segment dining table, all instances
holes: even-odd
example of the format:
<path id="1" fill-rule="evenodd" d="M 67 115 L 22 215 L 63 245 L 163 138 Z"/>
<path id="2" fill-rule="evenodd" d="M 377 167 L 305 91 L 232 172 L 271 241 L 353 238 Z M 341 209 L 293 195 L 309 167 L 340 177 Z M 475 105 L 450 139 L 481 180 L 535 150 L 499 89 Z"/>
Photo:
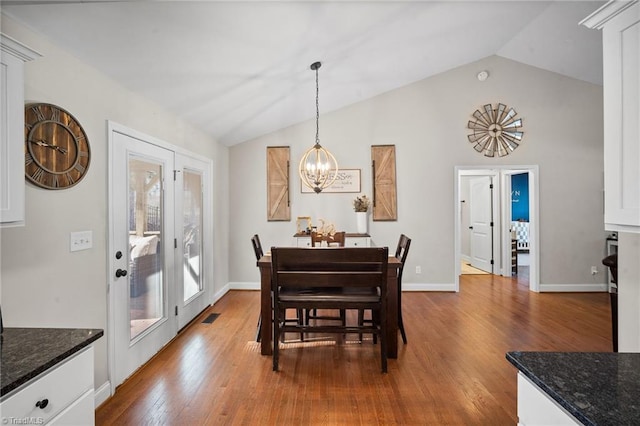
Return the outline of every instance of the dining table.
<path id="1" fill-rule="evenodd" d="M 271 257 L 270 253 L 266 253 L 257 261 L 260 272 L 261 304 L 261 355 L 271 355 L 273 350 L 272 344 L 273 325 L 271 271 Z M 397 280 L 398 270 L 401 265 L 401 261 L 394 256 L 389 256 L 388 262 L 387 285 L 387 328 L 386 332 L 387 342 L 387 358 L 397 359 L 398 337 L 398 303 L 397 290 L 398 282 Z"/>

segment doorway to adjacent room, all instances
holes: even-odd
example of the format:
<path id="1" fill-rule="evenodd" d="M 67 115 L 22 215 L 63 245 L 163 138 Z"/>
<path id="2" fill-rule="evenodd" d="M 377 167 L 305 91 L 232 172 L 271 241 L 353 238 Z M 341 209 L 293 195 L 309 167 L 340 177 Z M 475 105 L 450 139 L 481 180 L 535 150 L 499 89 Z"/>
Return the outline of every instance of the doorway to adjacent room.
<path id="1" fill-rule="evenodd" d="M 531 291 L 539 291 L 538 200 L 538 166 L 496 166 L 484 169 L 458 166 L 455 173 L 456 209 L 455 231 L 456 257 L 455 289 L 459 290 L 459 275 L 487 273 L 510 277 L 517 276 L 519 284 L 528 285 Z"/>

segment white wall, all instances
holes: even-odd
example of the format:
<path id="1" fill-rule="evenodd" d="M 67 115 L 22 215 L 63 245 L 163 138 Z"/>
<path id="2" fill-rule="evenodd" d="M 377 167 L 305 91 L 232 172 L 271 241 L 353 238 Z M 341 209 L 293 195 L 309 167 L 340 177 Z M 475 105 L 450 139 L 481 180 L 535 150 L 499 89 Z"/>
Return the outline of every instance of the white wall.
<path id="1" fill-rule="evenodd" d="M 369 229 L 375 244 L 394 247 L 401 232 L 413 239 L 403 278 L 405 284 L 450 285 L 454 282 L 454 195 L 454 166 L 539 165 L 540 183 L 540 222 L 541 284 L 577 286 L 605 282 L 604 274 L 590 276 L 590 265 L 599 266 L 605 250 L 605 234 L 603 230 L 603 156 L 602 87 L 569 78 L 499 57 L 493 56 L 398 89 L 331 113 L 321 111 L 320 122 L 321 143 L 335 154 L 341 167 L 362 169 L 362 192 L 371 196 L 370 145 L 396 144 L 398 196 L 398 220 L 391 222 L 371 222 Z M 312 216 L 314 223 L 320 218 L 333 222 L 339 230 L 355 231 L 355 218 L 350 204 L 356 194 L 301 194 L 295 170 L 302 153 L 313 144 L 315 121 L 309 121 L 230 148 L 230 210 L 234 215 L 231 225 L 230 281 L 244 283 L 257 282 L 259 278 L 249 240 L 254 233 L 259 233 L 265 246 L 291 244 L 297 216 Z M 504 158 L 489 159 L 477 153 L 467 140 L 467 123 L 473 111 L 485 104 L 499 102 L 513 106 L 524 120 L 524 142 L 513 154 Z M 291 145 L 291 222 L 267 222 L 265 192 L 266 146 Z M 490 78 L 483 83 L 476 79 L 477 71 L 489 70 Z M 422 275 L 415 274 L 416 265 L 422 266 Z"/>
<path id="2" fill-rule="evenodd" d="M 226 208 L 228 196 L 228 149 L 161 108 L 119 86 L 96 70 L 88 67 L 49 42 L 3 15 L 1 31 L 44 54 L 42 58 L 26 64 L 26 83 L 25 92 L 27 101 L 48 102 L 58 105 L 72 113 L 84 127 L 90 143 L 92 154 L 90 168 L 85 178 L 73 188 L 57 191 L 44 190 L 27 183 L 26 192 L 26 227 L 1 229 L 0 301 L 5 326 L 102 328 L 106 335 L 95 343 L 95 384 L 97 389 L 108 380 L 107 351 L 107 273 L 106 267 L 107 219 L 107 139 L 106 120 L 112 120 L 131 128 L 213 159 L 214 165 L 213 182 L 215 203 L 218 208 L 214 214 L 215 256 L 211 259 L 214 269 L 214 293 L 225 287 L 228 281 L 228 212 Z M 69 253 L 69 232 L 92 229 L 94 241 L 92 250 Z"/>

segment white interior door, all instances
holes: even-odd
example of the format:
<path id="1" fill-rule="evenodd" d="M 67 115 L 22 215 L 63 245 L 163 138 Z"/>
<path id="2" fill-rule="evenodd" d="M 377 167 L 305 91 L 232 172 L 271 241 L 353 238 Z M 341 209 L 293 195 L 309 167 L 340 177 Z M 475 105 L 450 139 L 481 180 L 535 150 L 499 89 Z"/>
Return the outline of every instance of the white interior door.
<path id="1" fill-rule="evenodd" d="M 493 250 L 492 209 L 492 177 L 488 176 L 482 176 L 470 179 L 470 217 L 471 229 L 470 244 L 471 266 L 493 274 L 493 269 L 492 254 Z"/>
<path id="2" fill-rule="evenodd" d="M 210 245 L 205 243 L 205 239 L 210 233 L 207 228 L 211 227 L 211 221 L 207 215 L 210 203 L 208 187 L 210 179 L 210 162 L 183 155 L 176 154 L 176 177 L 175 181 L 176 191 L 175 225 L 177 242 L 176 247 L 176 308 L 178 319 L 178 329 L 183 328 L 209 304 L 206 295 L 206 281 L 205 266 L 203 260 Z"/>
<path id="3" fill-rule="evenodd" d="M 174 265 L 174 187 L 173 183 L 174 155 L 172 151 L 144 141 L 135 137 L 112 130 L 111 137 L 110 217 L 111 221 L 110 254 L 111 293 L 114 365 L 113 385 L 117 386 L 162 348 L 177 332 L 176 320 L 170 308 L 173 304 L 174 292 L 172 288 Z"/>

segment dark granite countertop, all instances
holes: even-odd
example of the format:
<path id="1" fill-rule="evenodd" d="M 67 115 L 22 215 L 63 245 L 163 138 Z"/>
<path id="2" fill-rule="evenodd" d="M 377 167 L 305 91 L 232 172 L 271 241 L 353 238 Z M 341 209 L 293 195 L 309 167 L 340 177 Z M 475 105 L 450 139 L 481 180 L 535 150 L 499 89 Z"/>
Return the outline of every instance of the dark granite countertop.
<path id="1" fill-rule="evenodd" d="M 99 338 L 104 334 L 102 329 L 71 329 L 49 328 L 5 328 L 2 334 L 2 343 L 0 349 L 1 367 L 0 371 L 1 381 L 0 398 L 4 396 L 50 368 L 76 353 Z"/>
<path id="2" fill-rule="evenodd" d="M 539 352 L 508 352 L 505 357 L 527 377 L 570 413 L 579 421 L 586 425 L 640 425 L 640 353 L 593 353 Z"/>

